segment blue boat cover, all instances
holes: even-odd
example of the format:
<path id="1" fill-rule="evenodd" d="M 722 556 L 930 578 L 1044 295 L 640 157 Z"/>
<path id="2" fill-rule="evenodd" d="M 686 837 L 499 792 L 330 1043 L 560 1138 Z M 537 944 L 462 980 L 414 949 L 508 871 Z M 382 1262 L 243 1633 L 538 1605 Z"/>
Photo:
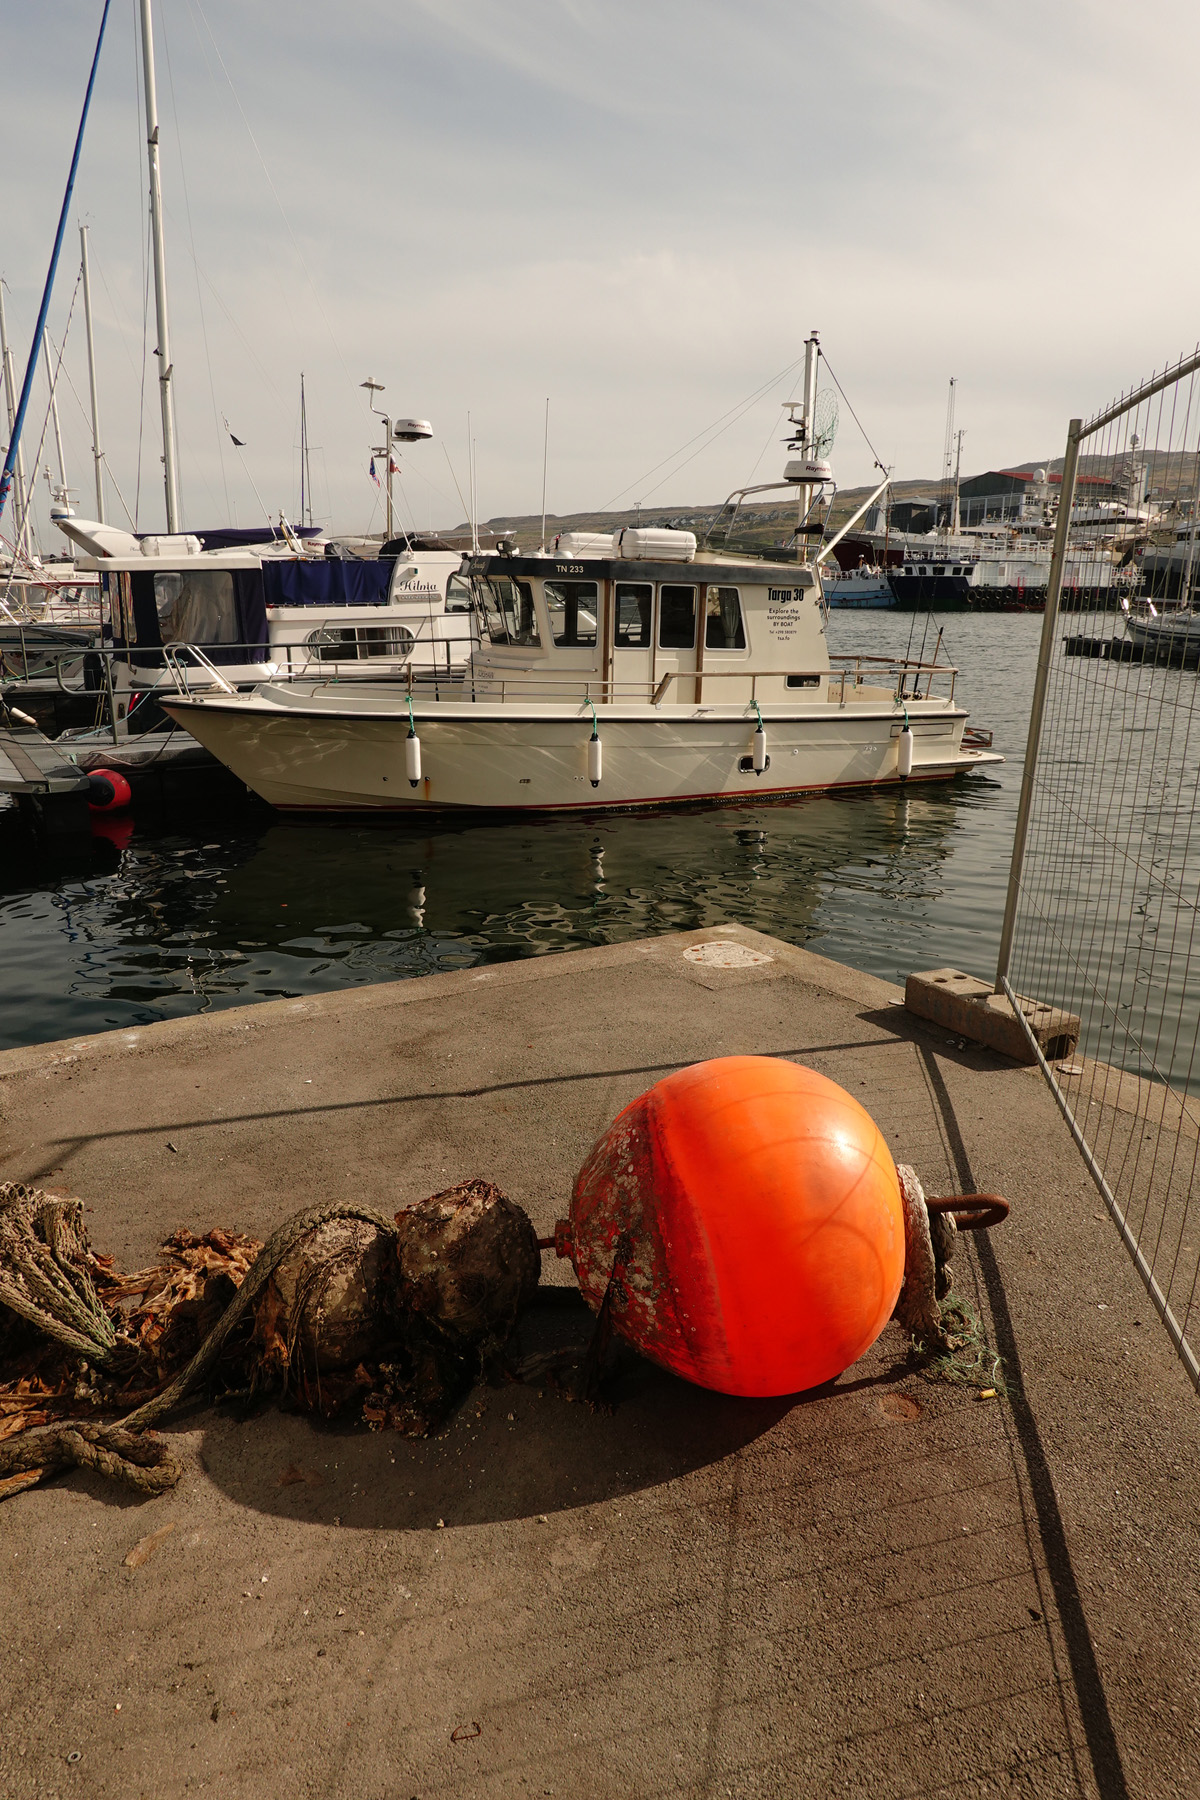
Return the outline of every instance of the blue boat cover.
<path id="1" fill-rule="evenodd" d="M 264 561 L 262 568 L 264 598 L 267 606 L 360 606 L 385 604 L 394 564 L 392 560 L 363 561 L 330 559 L 307 561 Z"/>

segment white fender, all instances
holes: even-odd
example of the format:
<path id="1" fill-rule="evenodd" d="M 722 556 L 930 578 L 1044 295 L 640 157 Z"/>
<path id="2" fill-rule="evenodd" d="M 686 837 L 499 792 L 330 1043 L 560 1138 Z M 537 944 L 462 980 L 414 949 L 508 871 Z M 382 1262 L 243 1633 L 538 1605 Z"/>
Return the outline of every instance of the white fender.
<path id="1" fill-rule="evenodd" d="M 420 737 L 411 729 L 405 741 L 405 759 L 406 773 L 411 785 L 415 787 L 420 783 L 422 774 Z"/>
<path id="2" fill-rule="evenodd" d="M 906 723 L 899 734 L 898 745 L 897 772 L 901 781 L 907 780 L 912 772 L 914 751 L 914 736 L 910 726 Z"/>
<path id="3" fill-rule="evenodd" d="M 588 777 L 593 787 L 598 787 L 602 778 L 602 745 L 598 734 L 594 734 L 589 740 L 587 754 Z"/>
<path id="4" fill-rule="evenodd" d="M 752 746 L 752 763 L 755 774 L 761 774 L 767 767 L 767 745 L 765 729 L 760 722 L 753 735 Z"/>

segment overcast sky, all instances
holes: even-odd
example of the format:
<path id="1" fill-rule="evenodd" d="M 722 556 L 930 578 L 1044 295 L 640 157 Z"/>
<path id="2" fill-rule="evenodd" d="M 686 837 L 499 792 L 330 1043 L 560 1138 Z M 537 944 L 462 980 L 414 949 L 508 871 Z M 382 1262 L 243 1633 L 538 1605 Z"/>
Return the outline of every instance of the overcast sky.
<path id="1" fill-rule="evenodd" d="M 833 369 L 878 452 L 905 479 L 940 472 L 947 379 L 956 375 L 965 473 L 1061 452 L 1066 423 L 1194 344 L 1200 324 L 1195 125 L 1200 9 L 1181 0 L 1008 0 L 354 0 L 154 0 L 172 336 L 185 522 L 200 525 L 298 510 L 299 372 L 306 375 L 316 517 L 342 530 L 380 529 L 383 515 L 366 467 L 376 437 L 359 383 L 373 375 L 393 412 L 430 418 L 436 439 L 402 455 L 404 505 L 418 525 L 456 523 L 467 486 L 467 410 L 476 442 L 480 518 L 540 507 L 544 400 L 551 397 L 548 509 L 699 504 L 781 471 L 780 409 L 809 327 L 818 326 Z M 155 367 L 153 302 L 145 329 L 145 150 L 131 0 L 114 1 L 51 318 L 60 340 L 78 271 L 77 221 L 90 222 L 103 440 L 113 476 L 142 529 L 161 527 L 163 510 Z M 4 198 L 0 261 L 19 382 L 51 248 L 101 0 L 0 0 Z M 69 475 L 82 513 L 93 511 L 81 303 L 75 303 L 60 397 Z M 845 408 L 831 459 L 843 486 L 868 480 L 873 458 Z M 47 392 L 39 378 L 25 436 L 30 461 L 43 430 Z"/>

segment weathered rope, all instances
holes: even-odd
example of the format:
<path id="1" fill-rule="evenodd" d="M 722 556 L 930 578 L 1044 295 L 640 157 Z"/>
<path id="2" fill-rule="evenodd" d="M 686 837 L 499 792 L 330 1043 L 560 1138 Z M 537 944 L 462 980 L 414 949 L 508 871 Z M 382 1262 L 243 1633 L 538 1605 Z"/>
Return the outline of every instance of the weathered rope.
<path id="1" fill-rule="evenodd" d="M 335 1218 L 362 1219 L 394 1238 L 399 1234 L 394 1220 L 372 1208 L 354 1203 L 332 1203 L 309 1208 L 282 1222 L 260 1250 L 236 1294 L 185 1368 L 158 1394 L 115 1424 L 55 1424 L 27 1432 L 0 1446 L 0 1482 L 40 1470 L 37 1480 L 68 1466 L 86 1466 L 148 1494 L 164 1492 L 177 1482 L 182 1471 L 161 1439 L 139 1435 L 164 1418 L 205 1378 L 232 1332 L 259 1298 L 279 1263 L 300 1238 Z M 7 1263 L 15 1256 L 20 1276 L 46 1298 L 45 1306 L 27 1297 L 27 1289 L 0 1275 L 0 1299 L 58 1341 L 99 1363 L 98 1334 L 77 1330 L 63 1321 L 63 1311 L 84 1319 L 88 1312 L 88 1293 L 108 1326 L 114 1348 L 126 1349 L 100 1305 L 89 1277 L 76 1266 L 70 1273 L 79 1277 L 77 1287 L 65 1280 L 56 1283 L 46 1268 L 47 1255 L 60 1278 L 65 1273 L 53 1247 L 65 1258 L 69 1249 L 61 1234 L 72 1222 L 51 1226 L 50 1248 L 33 1233 L 31 1203 L 38 1191 L 6 1183 L 0 1194 L 0 1259 Z M 4 1224 L 12 1217 L 19 1224 L 5 1237 Z M 14 1480 L 10 1493 L 32 1484 Z M 25 1271 L 37 1271 L 31 1282 Z M 11 1289 L 20 1305 L 8 1297 Z"/>
<path id="2" fill-rule="evenodd" d="M 86 1466 L 110 1478 L 118 1479 L 145 1495 L 159 1494 L 173 1487 L 181 1476 L 181 1466 L 171 1458 L 168 1446 L 159 1438 L 141 1436 L 116 1425 L 76 1422 L 69 1425 L 47 1426 L 18 1436 L 0 1445 L 0 1484 L 9 1484 L 10 1494 L 66 1467 Z M 20 1481 L 22 1475 L 32 1476 L 32 1480 Z"/>
<path id="3" fill-rule="evenodd" d="M 102 1305 L 87 1269 L 82 1226 L 82 1201 L 55 1199 L 21 1183 L 0 1183 L 0 1302 L 61 1344 L 103 1369 L 120 1360 L 119 1340 L 115 1326 Z"/>

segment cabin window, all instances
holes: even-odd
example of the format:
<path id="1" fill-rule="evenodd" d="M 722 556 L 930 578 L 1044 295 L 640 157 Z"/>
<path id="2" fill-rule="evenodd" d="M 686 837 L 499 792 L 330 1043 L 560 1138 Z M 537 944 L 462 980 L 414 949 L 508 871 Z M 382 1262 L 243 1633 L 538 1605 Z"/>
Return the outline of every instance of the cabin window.
<path id="1" fill-rule="evenodd" d="M 469 580 L 457 573 L 451 576 L 447 587 L 446 608 L 448 612 L 464 613 L 472 611 L 471 592 Z"/>
<path id="2" fill-rule="evenodd" d="M 705 647 L 709 649 L 728 650 L 745 650 L 746 639 L 738 588 L 725 586 L 708 586 L 706 604 Z"/>
<path id="3" fill-rule="evenodd" d="M 696 588 L 690 585 L 662 584 L 659 591 L 659 646 L 663 648 L 694 649 L 696 640 Z"/>
<path id="4" fill-rule="evenodd" d="M 617 582 L 615 586 L 614 643 L 617 647 L 649 648 L 651 644 L 651 628 L 653 589 L 650 583 Z"/>
<path id="5" fill-rule="evenodd" d="M 353 661 L 368 658 L 400 658 L 406 655 L 414 642 L 413 633 L 403 626 L 351 626 L 342 627 L 326 626 L 308 634 L 305 643 L 312 656 L 322 662 Z"/>
<path id="6" fill-rule="evenodd" d="M 229 644 L 238 643 L 240 635 L 232 572 L 219 570 L 156 571 L 153 576 L 155 601 L 162 643 Z"/>
<path id="7" fill-rule="evenodd" d="M 505 576 L 492 575 L 478 582 L 476 588 L 482 610 L 484 627 L 492 643 L 539 647 L 540 642 L 530 583 L 517 581 Z"/>
<path id="8" fill-rule="evenodd" d="M 819 688 L 821 679 L 819 675 L 805 675 L 793 674 L 785 677 L 785 686 L 789 689 L 812 689 Z"/>
<path id="9" fill-rule="evenodd" d="M 595 647 L 597 640 L 598 590 L 596 582 L 576 581 L 545 581 L 544 593 L 553 642 L 560 647 Z"/>

